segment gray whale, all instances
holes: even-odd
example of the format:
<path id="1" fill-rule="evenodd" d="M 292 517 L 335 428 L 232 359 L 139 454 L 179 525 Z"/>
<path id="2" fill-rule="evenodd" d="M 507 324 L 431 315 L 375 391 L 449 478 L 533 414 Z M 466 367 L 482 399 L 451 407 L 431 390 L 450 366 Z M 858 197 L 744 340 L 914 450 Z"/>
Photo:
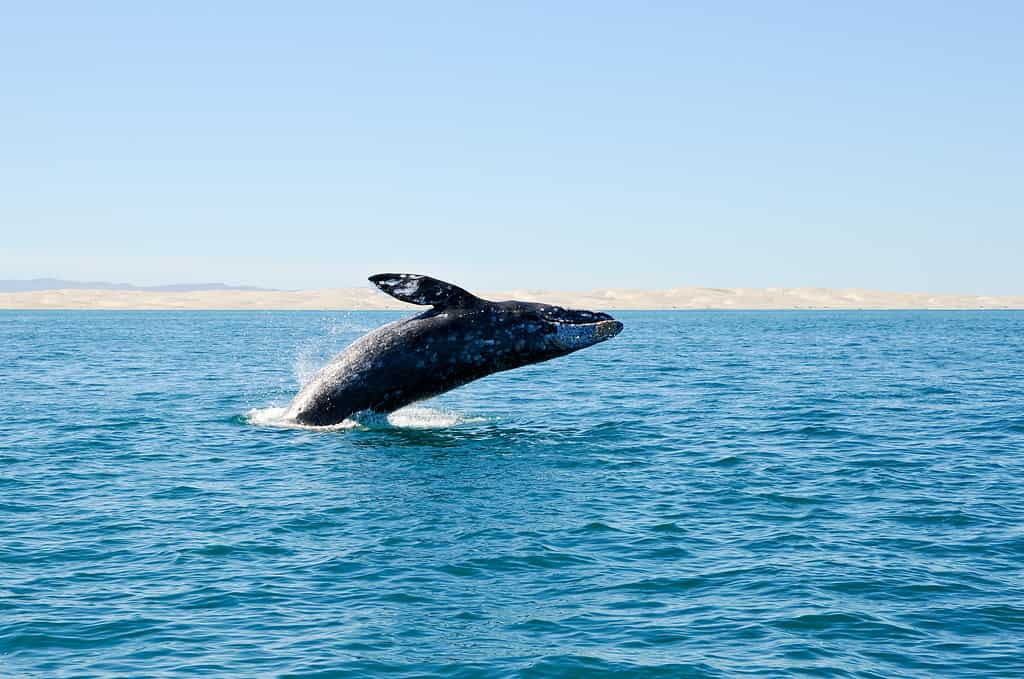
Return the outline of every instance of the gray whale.
<path id="1" fill-rule="evenodd" d="M 488 302 L 456 286 L 427 276 L 412 274 L 377 274 L 368 279 L 384 292 L 404 302 L 432 306 L 425 312 L 383 326 L 361 337 L 325 366 L 295 397 L 284 417 L 299 424 L 322 426 L 336 424 L 359 412 L 389 413 L 408 404 L 437 395 L 487 375 L 556 358 L 612 338 L 622 330 L 623 325 L 608 314 L 519 301 Z"/>

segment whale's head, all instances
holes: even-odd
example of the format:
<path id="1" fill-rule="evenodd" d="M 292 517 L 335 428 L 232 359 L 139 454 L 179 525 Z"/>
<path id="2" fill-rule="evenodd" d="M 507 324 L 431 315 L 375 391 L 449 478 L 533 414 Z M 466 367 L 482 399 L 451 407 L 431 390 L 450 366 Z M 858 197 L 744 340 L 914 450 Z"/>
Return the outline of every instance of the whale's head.
<path id="1" fill-rule="evenodd" d="M 607 340 L 619 334 L 623 328 L 623 324 L 606 313 L 583 310 L 575 310 L 543 305 L 538 313 L 549 329 L 546 339 L 549 347 L 562 353 L 569 353 Z"/>
<path id="2" fill-rule="evenodd" d="M 619 334 L 623 328 L 623 324 L 604 312 L 569 309 L 552 305 L 521 301 L 494 302 L 480 298 L 455 285 L 419 274 L 377 274 L 369 278 L 378 288 L 395 298 L 405 302 L 434 307 L 412 320 L 436 334 L 428 343 L 434 348 L 445 338 L 453 344 L 444 348 L 450 356 L 465 356 L 470 363 L 486 362 L 498 371 L 559 357 L 605 341 Z"/>
<path id="3" fill-rule="evenodd" d="M 565 355 L 605 341 L 619 334 L 623 328 L 623 324 L 606 313 L 594 311 L 570 309 L 550 305 L 526 302 L 514 301 L 490 303 L 488 312 L 494 320 L 497 337 L 505 339 L 501 343 L 511 348 L 513 362 L 518 365 L 534 363 Z"/>

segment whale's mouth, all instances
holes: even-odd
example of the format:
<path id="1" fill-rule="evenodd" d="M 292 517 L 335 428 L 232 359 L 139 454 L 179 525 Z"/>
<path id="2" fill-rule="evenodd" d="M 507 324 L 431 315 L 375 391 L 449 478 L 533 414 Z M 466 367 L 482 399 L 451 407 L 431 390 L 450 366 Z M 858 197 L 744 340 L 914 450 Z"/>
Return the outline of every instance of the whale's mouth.
<path id="1" fill-rule="evenodd" d="M 609 320 L 602 320 L 590 323 L 558 323 L 556 331 L 553 335 L 551 341 L 561 349 L 570 351 L 590 346 L 614 337 L 622 331 L 623 327 L 622 323 L 608 317 Z"/>

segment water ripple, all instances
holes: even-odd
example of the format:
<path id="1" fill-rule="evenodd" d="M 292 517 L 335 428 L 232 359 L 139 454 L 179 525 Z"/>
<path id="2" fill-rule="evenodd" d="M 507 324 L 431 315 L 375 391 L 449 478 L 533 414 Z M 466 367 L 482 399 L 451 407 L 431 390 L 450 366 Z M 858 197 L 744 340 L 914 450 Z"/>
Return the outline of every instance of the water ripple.
<path id="1" fill-rule="evenodd" d="M 301 380 L 355 336 L 396 315 L 387 313 L 152 313 L 0 312 L 0 356 L 7 398 L 0 434 L 0 676 L 596 677 L 1024 677 L 1024 456 L 1023 314 L 1018 312 L 624 313 L 626 331 L 613 341 L 552 363 L 501 374 L 396 414 L 327 429 L 283 427 L 279 417 Z"/>

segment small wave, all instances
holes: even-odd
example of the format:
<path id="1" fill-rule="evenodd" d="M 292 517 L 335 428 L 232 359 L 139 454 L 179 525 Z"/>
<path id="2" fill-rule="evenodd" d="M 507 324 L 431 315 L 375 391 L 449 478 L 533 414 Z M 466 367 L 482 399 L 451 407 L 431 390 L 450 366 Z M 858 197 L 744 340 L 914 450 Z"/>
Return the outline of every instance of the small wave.
<path id="1" fill-rule="evenodd" d="M 457 412 L 432 408 L 424 406 L 409 406 L 386 415 L 375 413 L 360 413 L 339 423 L 325 426 L 306 425 L 298 423 L 287 417 L 287 408 L 279 407 L 272 407 L 253 409 L 246 413 L 246 422 L 258 426 L 321 431 L 344 431 L 358 429 L 366 430 L 387 429 L 445 429 L 463 424 L 485 421 L 486 418 L 466 416 Z"/>

